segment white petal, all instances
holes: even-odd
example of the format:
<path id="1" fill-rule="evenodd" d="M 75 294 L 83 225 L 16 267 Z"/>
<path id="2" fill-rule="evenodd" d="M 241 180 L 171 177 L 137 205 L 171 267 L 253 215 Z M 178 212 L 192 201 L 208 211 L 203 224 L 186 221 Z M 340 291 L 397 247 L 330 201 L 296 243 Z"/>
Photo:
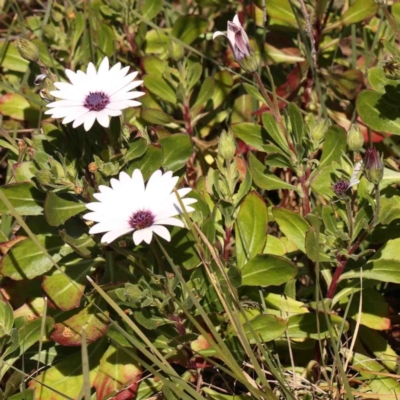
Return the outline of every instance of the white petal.
<path id="1" fill-rule="evenodd" d="M 109 126 L 110 119 L 107 112 L 103 112 L 106 110 L 101 110 L 103 111 L 98 112 L 96 116 L 96 118 L 100 125 L 106 128 L 110 127 Z"/>
<path id="2" fill-rule="evenodd" d="M 129 228 L 125 229 L 118 229 L 111 231 L 107 233 L 101 238 L 101 242 L 103 243 L 107 243 L 108 244 L 112 242 L 119 237 L 120 237 L 132 231 L 132 228 Z"/>
<path id="3" fill-rule="evenodd" d="M 133 240 L 135 244 L 136 245 L 140 244 L 143 240 L 144 241 L 148 244 L 150 244 L 152 237 L 152 229 L 150 228 L 145 228 L 147 229 L 138 230 L 133 232 Z"/>
<path id="4" fill-rule="evenodd" d="M 137 72 L 135 72 L 130 74 L 129 74 L 125 77 L 117 82 L 115 84 L 112 91 L 111 91 L 110 95 L 112 95 L 119 91 L 121 89 L 128 85 L 131 81 L 133 81 L 136 76 L 137 76 Z"/>
<path id="5" fill-rule="evenodd" d="M 68 100 L 83 101 L 85 96 L 84 95 L 84 94 L 77 91 L 72 92 L 66 91 L 51 91 L 50 94 L 55 97 L 58 98 Z"/>
<path id="6" fill-rule="evenodd" d="M 239 19 L 238 14 L 236 14 L 235 17 L 234 17 L 232 22 L 236 25 L 240 27 L 242 27 L 242 26 Z"/>
<path id="7" fill-rule="evenodd" d="M 97 74 L 96 73 L 96 69 L 93 63 L 91 61 L 88 65 L 86 72 L 86 74 L 89 79 L 93 79 L 96 78 Z"/>
<path id="8" fill-rule="evenodd" d="M 113 110 L 106 107 L 104 110 L 106 110 L 108 115 L 111 116 L 119 116 L 123 113 L 122 112 L 121 110 Z"/>
<path id="9" fill-rule="evenodd" d="M 49 108 L 66 107 L 70 107 L 83 106 L 83 101 L 77 100 L 60 100 L 47 104 L 48 109 Z"/>
<path id="10" fill-rule="evenodd" d="M 214 39 L 219 36 L 223 36 L 227 37 L 226 34 L 223 33 L 219 31 L 216 31 L 215 33 L 214 31 L 213 38 Z"/>
<path id="11" fill-rule="evenodd" d="M 159 225 L 153 225 L 151 229 L 152 229 L 152 231 L 164 239 L 169 242 L 171 241 L 171 236 L 169 231 L 168 230 L 168 229 L 163 226 Z"/>
<path id="12" fill-rule="evenodd" d="M 110 99 L 111 102 L 121 101 L 125 100 L 129 100 L 137 98 L 142 96 L 146 94 L 143 92 L 136 91 L 134 92 L 122 92 L 120 91 L 112 96 Z"/>
<path id="13" fill-rule="evenodd" d="M 99 67 L 97 75 L 100 78 L 98 79 L 106 77 L 109 71 L 109 61 L 108 57 L 104 57 Z"/>
<path id="14" fill-rule="evenodd" d="M 161 225 L 168 225 L 182 227 L 182 228 L 185 226 L 183 222 L 180 220 L 176 218 L 166 218 L 162 219 L 156 219 L 154 223 L 154 224 Z"/>
<path id="15" fill-rule="evenodd" d="M 85 116 L 84 125 L 84 129 L 87 131 L 89 131 L 93 125 L 96 119 L 96 112 L 91 111 L 91 112 L 88 113 L 83 116 Z"/>
<path id="16" fill-rule="evenodd" d="M 115 219 L 111 220 L 103 221 L 97 224 L 90 228 L 89 232 L 90 234 L 94 234 L 101 233 L 118 229 L 126 229 L 131 228 L 128 222 L 126 221 L 116 220 Z"/>
<path id="17" fill-rule="evenodd" d="M 131 100 L 123 100 L 125 101 L 120 101 L 112 102 L 107 105 L 107 109 L 118 110 L 127 109 L 125 108 L 141 106 L 141 103 L 137 101 Z"/>

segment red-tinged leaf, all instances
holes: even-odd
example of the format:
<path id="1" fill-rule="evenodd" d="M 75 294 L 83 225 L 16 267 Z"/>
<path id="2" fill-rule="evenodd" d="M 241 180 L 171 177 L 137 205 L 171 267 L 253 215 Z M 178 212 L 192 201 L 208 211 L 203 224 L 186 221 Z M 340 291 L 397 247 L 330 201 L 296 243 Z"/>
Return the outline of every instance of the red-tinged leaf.
<path id="1" fill-rule="evenodd" d="M 16 237 L 6 242 L 4 242 L 0 243 L 0 253 L 1 255 L 5 255 L 14 245 L 23 240 L 27 238 L 24 236 L 16 236 Z"/>
<path id="2" fill-rule="evenodd" d="M 125 400 L 132 399 L 135 397 L 139 381 L 141 377 L 142 373 L 140 366 L 136 364 L 130 355 L 122 348 L 117 348 L 112 345 L 110 345 L 100 361 L 100 365 L 95 379 L 93 385 L 96 390 L 96 396 L 97 400 L 109 399 L 111 394 L 113 400 Z M 130 348 L 128 351 L 132 351 Z"/>
<path id="3" fill-rule="evenodd" d="M 108 312 L 100 313 L 97 307 L 92 304 L 77 313 L 63 322 L 55 324 L 55 330 L 51 336 L 51 339 L 64 346 L 80 346 L 82 343 L 82 337 L 81 335 L 82 329 L 85 329 L 87 342 L 91 343 L 102 337 L 104 335 L 109 323 L 108 316 Z"/>
<path id="4" fill-rule="evenodd" d="M 287 81 L 276 89 L 276 93 L 278 97 L 286 99 L 289 101 L 297 92 L 301 84 L 302 76 L 300 65 L 298 65 L 288 74 Z M 260 115 L 270 110 L 268 106 L 264 106 L 251 114 L 253 115 Z M 284 101 L 278 101 L 279 110 L 283 108 L 288 104 Z"/>

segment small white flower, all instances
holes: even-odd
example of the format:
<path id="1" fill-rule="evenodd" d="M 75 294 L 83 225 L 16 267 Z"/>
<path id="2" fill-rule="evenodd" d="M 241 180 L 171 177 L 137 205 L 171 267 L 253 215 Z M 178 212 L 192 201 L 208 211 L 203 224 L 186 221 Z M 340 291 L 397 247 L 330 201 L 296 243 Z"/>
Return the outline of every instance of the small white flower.
<path id="1" fill-rule="evenodd" d="M 54 83 L 54 86 L 59 90 L 50 92 L 52 96 L 62 99 L 46 105 L 51 109 L 44 112 L 55 118 L 63 118 L 62 124 L 66 124 L 73 121 L 73 129 L 83 124 L 86 132 L 92 127 L 96 119 L 104 127 L 109 127 L 109 117 L 121 115 L 124 108 L 140 106 L 142 103 L 132 100 L 143 95 L 143 92 L 135 91 L 130 91 L 140 85 L 144 81 L 134 80 L 139 72 L 134 72 L 127 75 L 129 67 L 122 68 L 119 62 L 110 69 L 109 66 L 109 61 L 106 56 L 102 61 L 97 72 L 93 63 L 89 63 L 86 72 L 80 71 L 74 72 L 70 70 L 66 69 L 66 74 L 71 83 L 61 82 Z"/>
<path id="2" fill-rule="evenodd" d="M 137 168 L 130 177 L 125 171 L 120 173 L 119 180 L 114 178 L 110 181 L 112 188 L 105 186 L 99 186 L 100 193 L 93 194 L 95 198 L 100 201 L 87 204 L 86 207 L 93 212 L 84 215 L 85 219 L 97 222 L 90 230 L 89 234 L 105 233 L 100 242 L 110 243 L 120 236 L 133 232 L 133 241 L 137 245 L 144 241 L 149 244 L 154 233 L 168 241 L 172 240 L 170 234 L 165 225 L 170 225 L 184 227 L 183 221 L 173 217 L 182 213 L 176 194 L 173 190 L 179 177 L 173 177 L 171 172 L 163 173 L 160 169 L 154 172 L 145 186 L 142 174 Z M 189 206 L 198 200 L 190 198 L 183 198 L 191 191 L 190 187 L 177 190 L 188 213 L 195 210 Z"/>
<path id="3" fill-rule="evenodd" d="M 213 35 L 213 39 L 221 35 L 226 36 L 228 39 L 231 48 L 234 54 L 235 59 L 240 62 L 242 60 L 246 57 L 250 56 L 252 52 L 252 48 L 250 47 L 249 40 L 248 36 L 240 23 L 238 15 L 235 15 L 233 21 L 228 21 L 227 31 L 226 35 L 220 31 L 216 31 Z"/>

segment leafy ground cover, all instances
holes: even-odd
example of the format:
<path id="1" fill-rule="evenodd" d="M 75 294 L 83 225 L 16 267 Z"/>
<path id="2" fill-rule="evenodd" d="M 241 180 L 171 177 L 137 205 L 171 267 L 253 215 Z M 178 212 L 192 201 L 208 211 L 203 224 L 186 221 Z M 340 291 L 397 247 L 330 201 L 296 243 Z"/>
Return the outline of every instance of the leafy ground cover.
<path id="1" fill-rule="evenodd" d="M 252 1 L 198 0 L 167 1 L 163 0 L 22 1 L 0 0 L 0 216 L 0 399 L 118 399 L 211 399 L 215 400 L 278 399 L 399 399 L 400 253 L 400 146 L 400 2 L 380 0 L 256 0 Z"/>

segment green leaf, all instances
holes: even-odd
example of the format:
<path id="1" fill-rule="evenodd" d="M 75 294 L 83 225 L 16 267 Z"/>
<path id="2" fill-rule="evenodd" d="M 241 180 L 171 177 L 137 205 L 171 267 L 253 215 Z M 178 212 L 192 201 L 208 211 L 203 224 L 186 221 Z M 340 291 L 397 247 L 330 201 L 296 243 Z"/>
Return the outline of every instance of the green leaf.
<path id="1" fill-rule="evenodd" d="M 124 156 L 125 161 L 127 162 L 137 158 L 141 156 L 146 152 L 147 148 L 147 144 L 145 139 L 141 138 L 136 138 L 131 142 L 129 143 L 128 148 Z"/>
<path id="2" fill-rule="evenodd" d="M 334 170 L 333 163 L 336 162 L 340 163 L 342 155 L 346 150 L 346 140 L 347 136 L 345 131 L 343 128 L 336 126 L 330 126 L 326 134 L 320 164 L 316 171 L 315 179 L 313 179 L 311 185 L 313 190 L 324 197 L 332 197 L 334 194 L 331 188 L 333 182 Z"/>
<path id="3" fill-rule="evenodd" d="M 395 88 L 399 87 L 399 82 L 396 80 L 386 78 L 383 68 L 379 67 L 374 67 L 369 69 L 368 70 L 368 82 L 370 83 L 371 87 L 371 88 L 380 93 L 384 94 L 387 90 L 386 91 L 387 86 L 391 86 Z"/>
<path id="4" fill-rule="evenodd" d="M 246 122 L 240 123 L 231 125 L 231 129 L 236 136 L 248 145 L 249 145 L 260 151 L 265 152 L 264 148 L 264 144 L 266 140 L 266 133 L 260 125 L 254 123 Z"/>
<path id="5" fill-rule="evenodd" d="M 153 75 L 146 75 L 144 78 L 144 85 L 148 90 L 156 95 L 161 98 L 161 99 L 173 104 L 176 104 L 177 101 L 176 92 L 161 76 Z"/>
<path id="6" fill-rule="evenodd" d="M 174 119 L 163 111 L 161 110 L 149 108 L 143 108 L 141 112 L 141 117 L 143 120 L 149 124 L 167 126 L 174 123 Z"/>
<path id="7" fill-rule="evenodd" d="M 79 235 L 80 231 L 77 236 L 79 237 L 71 236 L 67 233 L 65 229 L 60 231 L 60 235 L 65 243 L 70 246 L 81 256 L 86 258 L 91 256 L 93 252 L 95 252 L 97 248 L 97 244 L 92 238 L 92 237 L 85 233 Z"/>
<path id="8" fill-rule="evenodd" d="M 111 344 L 101 358 L 99 368 L 95 379 L 93 385 L 96 390 L 97 399 L 103 399 L 113 397 L 116 399 L 123 399 L 134 398 L 137 390 L 138 382 L 141 376 L 142 372 L 140 367 L 128 352 L 134 350 L 115 347 Z"/>
<path id="9" fill-rule="evenodd" d="M 163 4 L 163 0 L 146 0 L 145 2 L 141 3 L 142 5 L 141 13 L 142 17 L 150 20 L 156 17 L 158 13 L 162 10 Z"/>
<path id="10" fill-rule="evenodd" d="M 268 342 L 278 338 L 283 335 L 287 328 L 287 321 L 272 315 L 268 315 L 260 314 L 244 325 L 244 331 L 247 337 L 250 339 L 250 343 L 254 344 L 256 341 L 252 332 L 253 329 L 259 340 L 263 342 Z"/>
<path id="11" fill-rule="evenodd" d="M 13 326 L 14 320 L 13 309 L 9 302 L 4 301 L 0 299 L 0 338 L 4 337 L 6 335 L 10 335 Z"/>
<path id="12" fill-rule="evenodd" d="M 235 226 L 236 238 L 236 243 L 237 265 L 240 269 L 244 266 L 246 262 L 262 252 L 265 244 L 267 230 L 268 218 L 267 209 L 264 201 L 259 194 L 253 191 L 248 194 L 243 201 L 240 207 Z"/>
<path id="13" fill-rule="evenodd" d="M 26 351 L 30 349 L 33 345 L 41 340 L 45 340 L 49 333 L 53 329 L 54 323 L 54 319 L 50 317 L 46 317 L 44 323 L 44 333 L 46 337 L 43 337 L 42 332 L 42 319 L 40 318 L 34 320 L 26 323 L 20 328 L 18 329 L 19 337 L 19 345 L 17 349 L 13 352 L 7 355 L 3 354 L 5 357 L 5 363 L 0 364 L 0 380 L 8 370 Z"/>
<path id="14" fill-rule="evenodd" d="M 381 132 L 391 133 L 396 135 L 400 135 L 400 109 L 390 99 L 386 99 L 388 95 L 369 90 L 365 90 L 358 95 L 356 105 L 358 114 L 366 125 L 372 129 Z"/>
<path id="15" fill-rule="evenodd" d="M 189 135 L 185 134 L 174 134 L 169 136 L 161 138 L 159 142 L 163 150 L 164 156 L 163 167 L 165 170 L 176 171 L 184 166 L 192 154 L 193 150 L 192 143 Z"/>
<path id="16" fill-rule="evenodd" d="M 274 174 L 268 171 L 264 165 L 259 161 L 253 153 L 250 153 L 249 158 L 249 166 L 252 177 L 254 182 L 259 188 L 267 190 L 287 189 L 292 190 L 296 190 L 295 187 L 287 183 L 278 177 Z"/>
<path id="17" fill-rule="evenodd" d="M 142 173 L 145 180 L 147 180 L 152 174 L 154 172 L 162 166 L 163 161 L 164 157 L 162 149 L 156 147 L 151 145 L 149 145 L 145 154 L 142 156 L 134 160 L 130 165 L 128 169 L 128 174 L 132 174 L 135 169 L 139 169 Z"/>
<path id="18" fill-rule="evenodd" d="M 275 19 L 281 20 L 292 26 L 298 28 L 298 24 L 289 0 L 268 0 L 268 16 Z M 262 9 L 262 0 L 256 0 L 255 2 L 258 6 L 258 7 Z"/>
<path id="19" fill-rule="evenodd" d="M 44 276 L 42 287 L 53 304 L 61 310 L 70 310 L 79 307 L 81 298 L 82 298 L 86 284 L 86 275 L 88 275 L 91 267 L 96 264 L 90 259 L 78 259 L 66 266 L 64 272 L 56 271 L 50 276 Z"/>
<path id="20" fill-rule="evenodd" d="M 82 343 L 82 337 L 81 333 L 83 329 L 85 329 L 87 342 L 91 343 L 102 337 L 105 333 L 109 323 L 108 316 L 108 311 L 101 312 L 94 304 L 90 304 L 69 318 L 62 322 L 55 324 L 55 329 L 51 336 L 51 339 L 64 346 L 80 346 Z M 101 301 L 100 303 L 104 305 Z"/>
<path id="21" fill-rule="evenodd" d="M 31 279 L 42 275 L 48 271 L 53 267 L 52 263 L 30 238 L 28 238 L 18 243 L 10 249 L 0 262 L 0 271 L 1 275 L 6 276 L 14 280 Z M 63 240 L 58 236 L 53 236 L 37 235 L 36 238 L 46 249 L 53 259 L 57 262 L 62 258 L 61 251 L 64 245 Z"/>
<path id="22" fill-rule="evenodd" d="M 267 254 L 281 256 L 285 255 L 287 252 L 285 246 L 280 239 L 276 237 L 271 235 L 267 235 L 267 242 L 265 247 L 263 251 L 264 254 Z"/>
<path id="23" fill-rule="evenodd" d="M 202 34 L 206 32 L 208 25 L 208 21 L 202 18 L 197 15 L 184 15 L 179 17 L 178 17 L 176 21 L 174 22 L 171 34 L 185 43 L 190 44 Z"/>
<path id="24" fill-rule="evenodd" d="M 203 391 L 207 394 L 207 398 L 211 400 L 250 400 L 250 397 L 246 395 L 228 395 L 222 394 L 209 388 L 204 388 Z"/>
<path id="25" fill-rule="evenodd" d="M 23 183 L 11 184 L 3 186 L 0 189 L 10 202 L 19 214 L 24 216 L 33 215 L 38 215 L 42 213 L 45 194 L 39 191 L 32 183 L 28 182 Z M 0 213 L 9 213 L 9 211 L 6 207 L 4 203 L 0 201 Z"/>
<path id="26" fill-rule="evenodd" d="M 201 110 L 212 97 L 214 92 L 215 81 L 213 77 L 208 77 L 203 80 L 203 81 L 199 92 L 197 96 L 196 100 L 191 108 L 191 112 L 193 109 L 200 108 L 201 106 Z"/>
<path id="27" fill-rule="evenodd" d="M 114 54 L 115 48 L 115 38 L 114 31 L 111 26 L 105 23 L 100 23 L 97 29 L 97 33 L 98 37 L 97 44 L 98 47 L 101 52 L 101 57 L 106 56 L 110 57 Z"/>
<path id="28" fill-rule="evenodd" d="M 33 161 L 28 161 L 24 162 L 21 162 L 15 163 L 12 167 L 13 176 L 18 183 L 26 182 L 27 181 L 31 181 L 33 177 L 34 178 L 36 173 L 38 170 L 36 166 Z"/>
<path id="29" fill-rule="evenodd" d="M 349 25 L 357 23 L 375 15 L 379 8 L 379 4 L 373 0 L 356 0 L 341 17 L 342 23 L 345 25 Z"/>
<path id="30" fill-rule="evenodd" d="M 329 319 L 333 332 L 337 332 L 335 326 L 339 329 L 345 320 L 335 314 L 331 314 L 327 316 L 322 313 L 314 314 L 316 313 L 306 313 L 304 314 L 294 315 L 289 318 L 287 334 L 290 339 L 310 338 L 315 339 L 324 338 L 329 336 L 329 330 L 326 319 Z M 344 325 L 344 331 L 348 330 L 349 325 L 346 321 Z M 318 316 L 318 322 L 316 321 Z"/>
<path id="31" fill-rule="evenodd" d="M 264 113 L 262 116 L 262 120 L 264 127 L 268 133 L 272 141 L 281 149 L 285 152 L 289 154 L 290 152 L 288 144 L 283 132 L 282 132 L 272 114 L 268 113 Z"/>
<path id="32" fill-rule="evenodd" d="M 234 83 L 232 74 L 225 70 L 224 71 L 220 71 L 215 74 L 214 77 L 215 82 L 214 91 L 212 96 L 212 100 L 214 105 L 214 109 L 220 106 L 230 93 L 232 89 Z"/>
<path id="33" fill-rule="evenodd" d="M 271 210 L 275 220 L 279 226 L 280 230 L 284 233 L 287 238 L 296 245 L 298 249 L 305 253 L 305 242 L 306 234 L 309 230 L 310 226 L 306 220 L 299 214 L 289 210 L 282 208 L 275 207 Z"/>
<path id="34" fill-rule="evenodd" d="M 62 397 L 59 394 L 59 392 L 71 399 L 76 399 L 81 397 L 81 391 L 84 383 L 84 379 L 82 371 L 82 358 L 81 351 L 77 351 L 70 355 L 65 357 L 55 365 L 46 370 L 29 382 L 29 388 L 35 390 L 35 399 L 40 400 L 55 400 Z M 89 371 L 90 387 L 92 385 L 97 373 L 101 357 L 105 354 L 105 341 L 99 342 L 88 346 L 89 366 L 88 364 Z"/>
<path id="35" fill-rule="evenodd" d="M 362 292 L 362 310 L 361 315 L 359 314 L 360 296 L 359 292 L 355 294 L 349 307 L 347 317 L 356 321 L 360 320 L 360 324 L 376 330 L 386 330 L 390 329 L 391 323 L 389 317 L 388 305 L 382 295 L 373 288 L 365 288 Z"/>
<path id="36" fill-rule="evenodd" d="M 305 246 L 306 250 L 307 257 L 312 261 L 316 262 L 318 257 L 319 262 L 330 262 L 335 261 L 321 249 L 321 239 L 317 237 L 317 233 L 314 228 L 311 228 L 306 234 Z M 320 236 L 321 238 L 321 233 Z"/>
<path id="37" fill-rule="evenodd" d="M 29 62 L 22 58 L 19 53 L 15 46 L 9 42 L 2 42 L 0 45 L 0 53 L 2 56 L 1 63 L 1 67 L 8 70 L 12 71 L 25 73 L 29 66 Z"/>
<path id="38" fill-rule="evenodd" d="M 86 210 L 86 206 L 85 203 L 74 201 L 75 197 L 69 196 L 64 194 L 63 197 L 52 192 L 48 192 L 46 198 L 44 206 L 44 214 L 47 221 L 51 226 L 58 226 L 64 224 L 67 220 L 76 215 Z"/>
<path id="39" fill-rule="evenodd" d="M 288 260 L 282 257 L 272 255 L 262 254 L 256 256 L 248 261 L 242 268 L 242 286 L 277 286 L 286 283 L 296 276 L 297 272 L 297 268 Z"/>
<path id="40" fill-rule="evenodd" d="M 359 352 L 353 352 L 350 361 L 353 369 L 358 370 L 363 380 L 367 380 L 372 393 L 376 394 L 379 398 L 379 395 L 386 395 L 388 399 L 391 397 L 396 398 L 396 395 L 400 395 L 400 385 L 397 380 L 387 375 L 387 371 L 382 364 L 366 355 L 362 354 Z M 348 350 L 344 349 L 342 350 L 348 357 Z"/>
<path id="41" fill-rule="evenodd" d="M 304 126 L 302 114 L 298 106 L 294 103 L 290 103 L 288 107 L 288 111 L 290 119 L 292 131 L 292 136 L 294 139 L 294 143 L 297 144 L 301 144 L 302 142 L 303 137 L 304 133 Z"/>
<path id="42" fill-rule="evenodd" d="M 245 88 L 246 92 L 256 100 L 264 104 L 266 104 L 266 102 L 264 98 L 261 94 L 259 90 L 254 85 L 246 83 L 243 83 L 243 87 Z"/>

